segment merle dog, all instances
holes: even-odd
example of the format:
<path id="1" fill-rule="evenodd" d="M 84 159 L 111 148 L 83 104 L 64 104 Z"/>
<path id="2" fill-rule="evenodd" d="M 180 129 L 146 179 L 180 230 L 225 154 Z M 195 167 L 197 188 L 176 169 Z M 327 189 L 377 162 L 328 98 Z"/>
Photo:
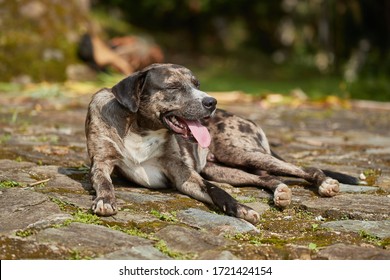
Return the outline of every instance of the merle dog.
<path id="1" fill-rule="evenodd" d="M 241 204 L 219 186 L 219 182 L 237 186 L 253 185 L 273 191 L 275 206 L 285 207 L 291 203 L 291 189 L 276 176 L 281 175 L 302 178 L 318 188 L 319 195 L 331 197 L 339 191 L 339 181 L 355 184 L 359 182 L 356 178 L 335 172 L 325 171 L 315 168 L 301 168 L 282 160 L 271 151 L 267 138 L 261 128 L 252 122 L 216 108 L 217 100 L 199 90 L 199 82 L 187 68 L 172 64 L 154 64 L 129 76 L 111 88 L 98 91 L 93 97 L 88 109 L 86 124 L 87 147 L 91 162 L 91 180 L 97 196 L 91 207 L 96 214 L 106 216 L 116 214 L 117 208 L 111 174 L 116 166 L 127 179 L 143 186 L 152 189 L 171 187 L 202 202 L 215 205 L 225 213 L 248 221 L 255 224 L 259 221 L 259 214 L 247 206 Z"/>

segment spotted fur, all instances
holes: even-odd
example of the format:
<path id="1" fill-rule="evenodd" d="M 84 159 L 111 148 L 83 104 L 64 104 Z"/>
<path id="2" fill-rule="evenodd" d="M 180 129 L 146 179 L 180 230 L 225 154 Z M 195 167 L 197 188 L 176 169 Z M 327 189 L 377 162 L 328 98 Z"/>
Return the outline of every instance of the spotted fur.
<path id="1" fill-rule="evenodd" d="M 272 152 L 266 136 L 262 129 L 254 123 L 222 110 L 216 110 L 216 100 L 199 89 L 199 82 L 188 68 L 171 64 L 154 64 L 126 78 L 111 88 L 102 89 L 95 94 L 89 104 L 86 125 L 87 147 L 91 162 L 91 181 L 97 195 L 91 207 L 96 214 L 106 216 L 115 214 L 117 210 L 114 188 L 110 176 L 117 167 L 126 178 L 145 187 L 152 188 L 174 187 L 179 191 L 201 201 L 217 207 L 226 214 L 241 218 L 255 224 L 259 221 L 259 213 L 239 202 L 217 185 L 220 183 L 227 183 L 237 186 L 253 185 L 273 191 L 275 206 L 286 207 L 291 203 L 291 190 L 276 175 L 285 175 L 303 178 L 318 188 L 320 196 L 334 196 L 338 191 L 338 181 L 329 178 L 321 170 L 314 168 L 303 169 L 282 160 Z M 168 120 L 174 121 L 172 116 L 177 119 L 199 120 L 209 129 L 212 138 L 209 148 L 202 148 L 190 136 L 173 131 Z"/>

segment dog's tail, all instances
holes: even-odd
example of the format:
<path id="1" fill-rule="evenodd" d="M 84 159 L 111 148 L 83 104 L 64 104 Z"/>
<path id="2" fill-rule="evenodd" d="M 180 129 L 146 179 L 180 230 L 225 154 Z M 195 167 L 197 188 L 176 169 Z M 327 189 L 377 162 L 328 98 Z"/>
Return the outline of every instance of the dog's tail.
<path id="1" fill-rule="evenodd" d="M 330 177 L 334 179 L 335 179 L 341 183 L 345 184 L 354 185 L 358 185 L 362 183 L 360 179 L 356 177 L 348 175 L 343 173 L 327 170 L 322 170 L 326 176 Z"/>

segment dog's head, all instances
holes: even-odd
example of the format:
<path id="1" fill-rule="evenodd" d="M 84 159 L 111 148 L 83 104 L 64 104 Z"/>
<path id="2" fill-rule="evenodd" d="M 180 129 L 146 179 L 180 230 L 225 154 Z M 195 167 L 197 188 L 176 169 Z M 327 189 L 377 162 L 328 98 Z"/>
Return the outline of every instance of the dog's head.
<path id="1" fill-rule="evenodd" d="M 208 130 L 201 124 L 201 120 L 208 118 L 215 112 L 217 102 L 214 98 L 199 90 L 199 82 L 192 73 L 191 71 L 184 67 L 172 64 L 154 64 L 140 71 L 135 73 L 121 81 L 111 89 L 118 102 L 130 112 L 138 114 L 137 120 L 142 122 L 145 128 L 157 130 L 158 129 L 165 128 L 172 132 L 181 136 L 187 140 L 197 141 L 203 147 L 207 147 L 210 143 L 211 139 Z"/>

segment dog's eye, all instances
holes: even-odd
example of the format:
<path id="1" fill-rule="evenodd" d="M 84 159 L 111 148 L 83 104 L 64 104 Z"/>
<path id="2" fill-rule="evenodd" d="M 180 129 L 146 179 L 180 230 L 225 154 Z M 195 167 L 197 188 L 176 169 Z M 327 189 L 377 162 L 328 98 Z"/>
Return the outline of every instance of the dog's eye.
<path id="1" fill-rule="evenodd" d="M 195 87 L 199 89 L 200 85 L 200 82 L 198 80 L 194 79 L 193 78 L 192 83 L 193 83 Z"/>
<path id="2" fill-rule="evenodd" d="M 179 89 L 183 86 L 179 83 L 170 83 L 172 84 L 168 84 L 165 88 L 166 89 L 174 90 Z"/>

